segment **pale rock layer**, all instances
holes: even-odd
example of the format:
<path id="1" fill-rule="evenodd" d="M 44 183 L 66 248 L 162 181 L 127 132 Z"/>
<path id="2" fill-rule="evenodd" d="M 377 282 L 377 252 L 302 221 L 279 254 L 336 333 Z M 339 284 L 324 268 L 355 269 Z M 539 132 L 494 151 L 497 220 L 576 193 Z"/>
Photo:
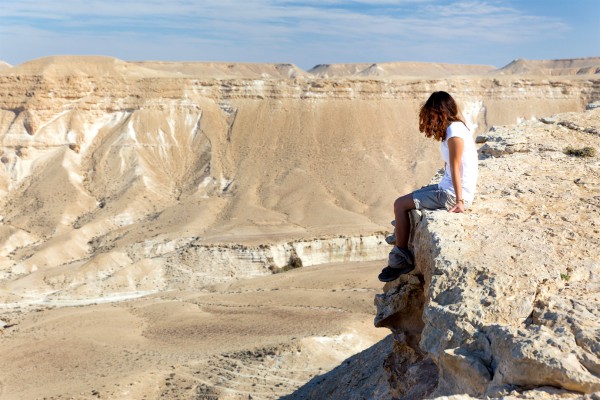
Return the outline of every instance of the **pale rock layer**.
<path id="1" fill-rule="evenodd" d="M 440 166 L 437 144 L 418 133 L 417 109 L 434 89 L 453 92 L 474 132 L 486 131 L 489 126 L 534 118 L 562 111 L 578 111 L 600 96 L 600 79 L 573 76 L 556 78 L 476 75 L 446 78 L 358 79 L 325 79 L 312 77 L 287 64 L 249 64 L 128 62 L 104 57 L 51 57 L 0 70 L 0 244 L 0 295 L 9 304 L 41 302 L 51 299 L 84 299 L 88 296 L 131 295 L 174 288 L 182 280 L 194 287 L 270 273 L 269 266 L 282 267 L 286 259 L 263 249 L 291 248 L 295 242 L 315 243 L 306 261 L 333 262 L 341 260 L 332 249 L 341 249 L 345 261 L 358 255 L 373 259 L 385 252 L 372 245 L 341 247 L 335 242 L 340 236 L 352 243 L 377 236 L 390 216 L 391 198 L 425 183 Z M 222 260 L 203 273 L 190 265 L 201 265 L 210 256 Z M 251 261 L 228 248 L 237 246 L 249 249 Z M 455 72 L 473 73 L 474 69 L 454 67 Z"/>

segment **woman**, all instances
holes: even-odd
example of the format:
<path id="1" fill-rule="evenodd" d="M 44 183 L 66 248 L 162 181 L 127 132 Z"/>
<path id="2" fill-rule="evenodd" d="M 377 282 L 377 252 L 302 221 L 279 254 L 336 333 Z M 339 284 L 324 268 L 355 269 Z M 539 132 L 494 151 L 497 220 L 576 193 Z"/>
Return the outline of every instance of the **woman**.
<path id="1" fill-rule="evenodd" d="M 427 136 L 441 142 L 441 149 L 442 157 L 445 163 L 445 173 L 439 184 L 430 185 L 398 198 L 394 203 L 395 225 L 395 234 L 389 238 L 388 243 L 395 245 L 390 253 L 387 267 L 383 269 L 379 276 L 380 281 L 387 282 L 395 280 L 402 274 L 410 272 L 414 269 L 414 259 L 408 248 L 408 241 L 410 229 L 409 211 L 413 209 L 446 209 L 450 212 L 462 213 L 469 207 L 474 198 L 478 172 L 478 160 L 476 148 L 472 135 L 459 112 L 455 101 L 447 92 L 439 91 L 433 93 L 421 108 L 419 116 L 419 130 Z"/>

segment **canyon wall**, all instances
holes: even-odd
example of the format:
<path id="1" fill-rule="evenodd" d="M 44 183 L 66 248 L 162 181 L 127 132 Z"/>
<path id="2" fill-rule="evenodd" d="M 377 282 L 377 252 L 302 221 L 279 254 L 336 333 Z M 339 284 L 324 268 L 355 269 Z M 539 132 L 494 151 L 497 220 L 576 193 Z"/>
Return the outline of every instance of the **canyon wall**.
<path id="1" fill-rule="evenodd" d="M 355 244 L 388 228 L 391 201 L 398 195 L 427 182 L 440 167 L 437 144 L 426 139 L 417 130 L 418 106 L 435 90 L 447 90 L 456 96 L 475 132 L 485 132 L 492 125 L 521 121 L 562 111 L 581 111 L 588 102 L 600 97 L 600 79 L 591 76 L 537 77 L 486 75 L 384 79 L 370 76 L 329 79 L 315 77 L 288 64 L 270 65 L 135 63 L 100 57 L 54 57 L 0 70 L 0 193 L 0 275 L 3 300 L 10 303 L 41 301 L 48 298 L 73 298 L 163 290 L 182 277 L 192 276 L 195 287 L 237 278 L 271 273 L 270 267 L 283 267 L 289 258 L 267 255 L 260 246 L 272 249 L 295 242 L 319 243 L 308 258 L 331 262 L 338 237 Z M 214 267 L 205 275 L 189 267 L 218 253 L 223 265 L 241 267 Z M 381 257 L 382 249 L 370 245 L 347 250 L 345 257 Z M 252 249 L 253 257 L 263 262 L 242 262 L 236 247 Z"/>

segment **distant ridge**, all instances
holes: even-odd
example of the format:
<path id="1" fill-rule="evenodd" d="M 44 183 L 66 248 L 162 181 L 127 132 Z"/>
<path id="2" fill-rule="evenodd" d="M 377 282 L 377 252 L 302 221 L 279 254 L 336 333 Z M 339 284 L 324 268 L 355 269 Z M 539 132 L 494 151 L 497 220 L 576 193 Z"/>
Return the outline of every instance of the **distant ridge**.
<path id="1" fill-rule="evenodd" d="M 545 60 L 537 60 L 517 59 L 497 70 L 494 66 L 482 65 L 453 64 L 441 63 L 412 62 L 366 63 L 330 64 L 320 64 L 307 71 L 314 76 L 322 78 L 361 77 L 444 77 L 462 75 L 486 75 L 490 74 L 513 75 L 523 74 L 528 75 L 558 76 L 567 75 L 589 75 L 600 74 L 600 57 L 590 57 L 586 58 Z"/>
<path id="2" fill-rule="evenodd" d="M 600 74 L 600 57 L 590 57 L 586 58 L 567 59 L 545 60 L 537 60 L 517 59 L 494 72 L 500 74 L 516 74 L 539 75 L 561 76 L 564 75 L 589 75 Z"/>
<path id="3" fill-rule="evenodd" d="M 143 61 L 139 62 L 131 62 L 131 64 L 138 65 L 150 69 L 194 76 L 205 75 L 217 78 L 275 78 L 282 79 L 302 77 L 307 77 L 308 75 L 305 71 L 293 64 L 289 63 L 238 63 L 216 62 L 172 62 L 150 61 Z"/>
<path id="4" fill-rule="evenodd" d="M 109 75 L 115 77 L 135 76 L 140 77 L 191 77 L 215 79 L 235 79 L 239 78 L 262 79 L 292 79 L 300 77 L 309 77 L 307 73 L 295 65 L 287 63 L 236 63 L 214 62 L 174 62 L 152 61 L 138 61 L 130 62 L 111 57 L 101 56 L 50 56 L 29 61 L 14 67 L 22 75 L 60 76 L 64 75 L 103 76 Z M 0 66 L 0 70 L 7 67 Z"/>
<path id="5" fill-rule="evenodd" d="M 485 74 L 496 69 L 496 67 L 487 65 L 472 65 L 420 62 L 389 62 L 385 63 L 361 63 L 339 64 L 321 64 L 317 65 L 308 71 L 312 75 L 323 78 L 344 77 L 367 77 L 371 76 L 384 77 L 396 77 L 400 76 L 413 77 L 417 76 L 422 77 L 438 77 L 464 75 L 478 75 Z"/>
<path id="6" fill-rule="evenodd" d="M 532 75 L 545 76 L 580 76 L 600 74 L 600 57 L 547 60 L 538 60 L 516 59 L 500 69 L 489 65 L 479 65 L 421 62 L 350 63 L 342 64 L 319 64 L 307 71 L 290 63 L 199 62 L 143 61 L 127 61 L 105 56 L 49 56 L 25 62 L 16 66 L 0 61 L 0 73 L 5 74 L 35 75 L 48 77 L 57 76 L 109 76 L 119 79 L 130 77 L 146 78 L 163 77 L 176 78 L 180 77 L 212 79 L 260 79 L 361 78 L 383 79 L 406 78 L 445 78 L 455 76 Z"/>
<path id="7" fill-rule="evenodd" d="M 48 77 L 59 76 L 110 76 L 115 78 L 127 76 L 138 76 L 159 75 L 151 70 L 146 70 L 141 67 L 133 66 L 126 62 L 113 57 L 101 56 L 49 56 L 28 61 L 13 67 L 12 73 L 17 73 L 24 76 L 33 75 Z"/>

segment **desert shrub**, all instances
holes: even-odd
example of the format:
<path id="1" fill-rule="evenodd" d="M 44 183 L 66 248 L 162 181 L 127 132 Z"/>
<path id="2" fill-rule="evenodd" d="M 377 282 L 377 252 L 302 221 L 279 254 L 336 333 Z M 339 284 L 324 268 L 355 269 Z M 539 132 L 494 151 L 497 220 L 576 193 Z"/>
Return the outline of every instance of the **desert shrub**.
<path id="1" fill-rule="evenodd" d="M 592 157 L 596 155 L 596 151 L 595 148 L 587 146 L 580 149 L 577 149 L 571 146 L 567 146 L 569 147 L 565 148 L 564 153 L 571 156 L 582 157 Z"/>
<path id="2" fill-rule="evenodd" d="M 276 266 L 272 262 L 269 268 L 272 272 L 273 273 L 279 273 L 288 271 L 294 269 L 303 267 L 303 264 L 301 258 L 294 253 L 292 253 L 288 261 L 288 264 L 282 267 L 281 268 Z"/>
<path id="3" fill-rule="evenodd" d="M 301 258 L 299 257 L 294 253 L 292 253 L 289 258 L 288 265 L 283 269 L 286 270 L 300 268 L 303 266 Z"/>

